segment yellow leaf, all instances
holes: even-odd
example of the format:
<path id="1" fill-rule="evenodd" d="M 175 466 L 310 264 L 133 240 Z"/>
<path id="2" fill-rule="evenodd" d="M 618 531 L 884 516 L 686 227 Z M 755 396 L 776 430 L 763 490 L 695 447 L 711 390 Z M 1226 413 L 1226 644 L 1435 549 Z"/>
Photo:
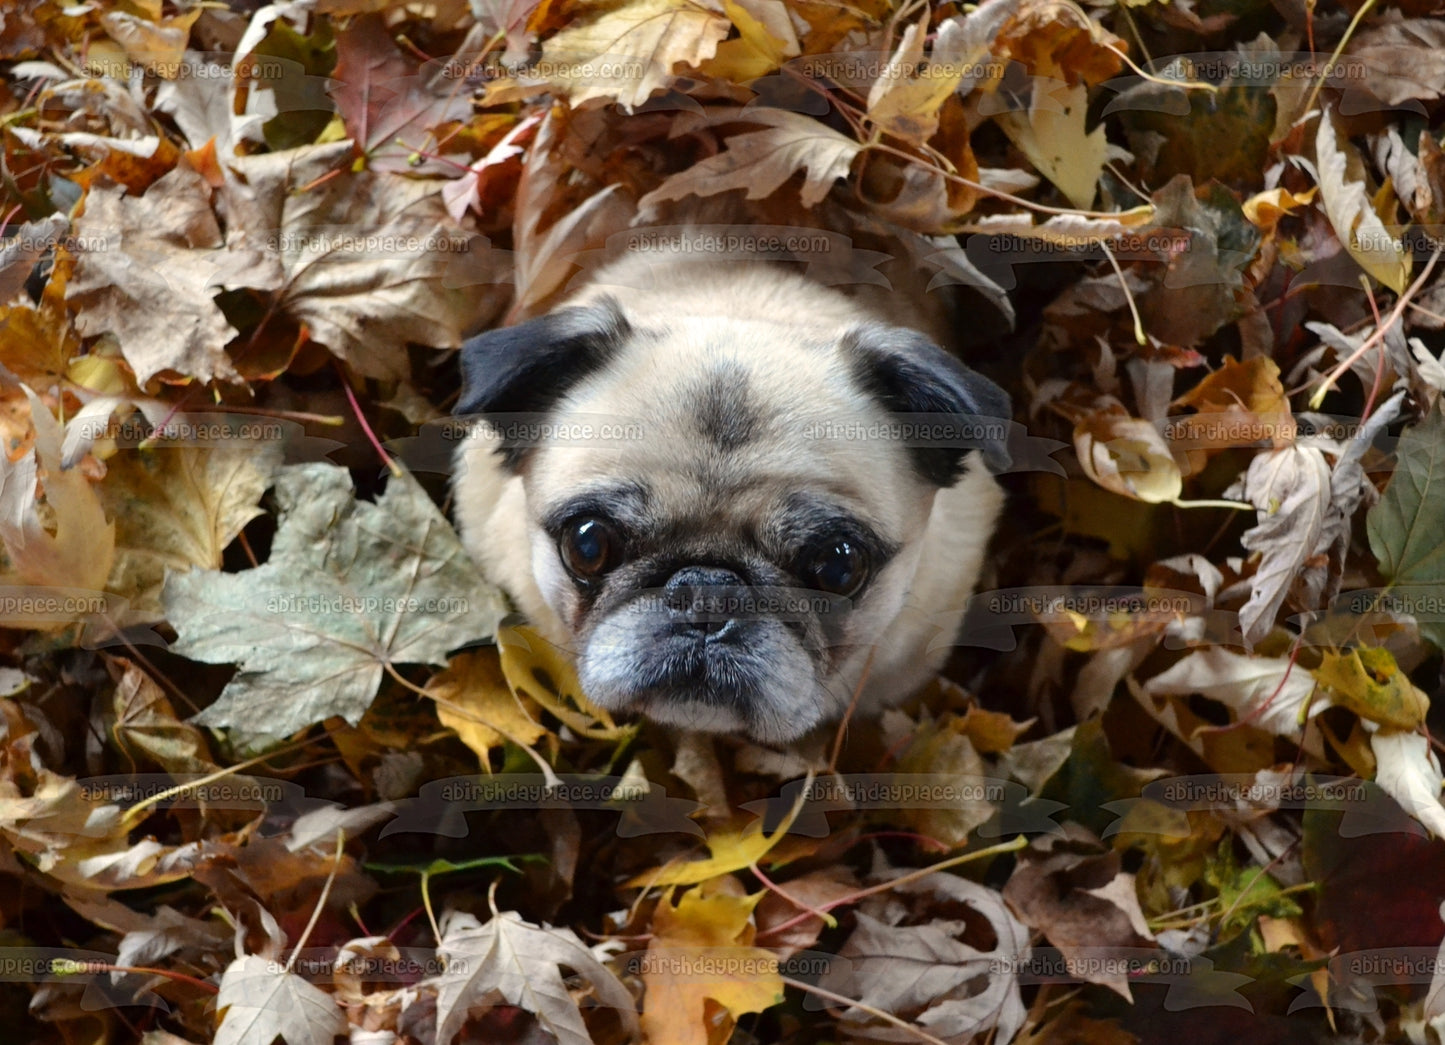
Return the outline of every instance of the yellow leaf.
<path id="1" fill-rule="evenodd" d="M 1174 450 L 1187 452 L 1191 474 L 1204 469 L 1210 451 L 1259 445 L 1280 449 L 1294 442 L 1298 427 L 1279 377 L 1279 369 L 1274 360 L 1261 356 L 1240 362 L 1227 355 L 1221 366 L 1173 404 L 1194 409 L 1196 414 L 1169 418 L 1164 428 Z"/>
<path id="2" fill-rule="evenodd" d="M 115 554 L 115 525 L 107 521 L 95 489 L 79 468 L 62 469 L 62 427 L 43 402 L 26 388 L 35 434 L 34 446 L 16 462 L 0 455 L 0 540 L 9 563 L 9 571 L 0 575 L 0 584 L 67 590 L 54 595 L 97 596 L 104 590 Z M 56 623 L 49 615 L 42 621 L 25 611 L 2 620 L 7 626 L 35 628 Z M 77 598 L 74 609 L 61 611 L 67 620 L 77 620 L 94 611 L 88 598 Z M 37 498 L 37 474 L 44 501 Z"/>
<path id="3" fill-rule="evenodd" d="M 806 800 L 809 790 L 803 787 L 791 811 L 770 835 L 762 831 L 762 819 L 753 819 L 741 827 L 722 827 L 707 837 L 707 845 L 712 855 L 706 859 L 670 864 L 635 876 L 624 884 L 628 887 L 648 887 L 697 884 L 752 866 L 783 840 Z"/>
<path id="4" fill-rule="evenodd" d="M 1317 186 L 1300 193 L 1292 193 L 1282 187 L 1258 193 L 1246 200 L 1241 206 L 1245 216 L 1252 224 L 1265 231 L 1272 231 L 1283 217 L 1311 203 L 1318 191 Z"/>
<path id="5" fill-rule="evenodd" d="M 107 460 L 107 474 L 97 489 L 108 514 L 117 527 L 116 556 L 106 589 L 129 600 L 124 624 L 162 619 L 160 594 L 167 570 L 220 569 L 225 549 L 251 520 L 264 513 L 258 505 L 282 459 L 282 442 L 237 439 L 208 446 L 179 445 L 118 451 Z M 176 419 L 177 431 L 184 431 L 184 419 Z"/>
<path id="6" fill-rule="evenodd" d="M 982 754 L 998 754 L 1009 750 L 1019 735 L 1027 731 L 1034 720 L 1018 722 L 1005 713 L 986 710 L 971 703 L 954 728 L 969 738 L 976 751 Z"/>
<path id="7" fill-rule="evenodd" d="M 1375 647 L 1360 647 L 1341 651 L 1329 650 L 1324 652 L 1321 665 L 1313 671 L 1315 678 L 1335 695 L 1335 703 L 1345 706 L 1364 718 L 1383 725 L 1411 731 L 1422 724 L 1429 707 L 1428 696 L 1411 683 L 1388 650 Z"/>
<path id="8" fill-rule="evenodd" d="M 1040 77 L 1034 81 L 1028 113 L 1006 112 L 999 115 L 998 121 L 1007 136 L 1025 155 L 1036 169 L 1053 183 L 1078 209 L 1089 209 L 1094 201 L 1098 180 L 1107 157 L 1108 145 L 1103 125 L 1086 133 L 1087 88 L 1081 83 L 1070 86 L 1061 81 Z"/>
<path id="9" fill-rule="evenodd" d="M 868 116 L 879 127 L 896 136 L 920 145 L 932 137 L 938 127 L 940 109 L 945 101 L 961 87 L 966 72 L 972 80 L 979 78 L 987 53 L 981 33 L 971 40 L 964 18 L 951 18 L 939 25 L 930 54 L 925 64 L 924 41 L 927 34 L 929 17 L 926 13 L 920 22 L 908 26 L 883 75 L 874 80 L 868 98 Z"/>
<path id="10" fill-rule="evenodd" d="M 1366 191 L 1363 163 L 1348 141 L 1339 142 L 1331 112 L 1327 109 L 1321 117 L 1316 137 L 1317 176 L 1324 210 L 1339 239 L 1356 262 L 1372 277 L 1399 293 L 1406 287 L 1411 269 L 1411 255 L 1398 236 L 1388 230 L 1376 212 Z"/>
<path id="11" fill-rule="evenodd" d="M 713 889 L 705 886 L 685 892 L 675 906 L 665 900 L 659 903 L 652 918 L 652 938 L 642 964 L 642 979 L 646 989 L 640 1023 L 647 1041 L 661 1045 L 709 1045 L 710 1001 L 726 1010 L 727 1031 L 738 1015 L 762 1011 L 783 1000 L 783 986 L 774 953 L 752 945 L 756 931 L 752 921 L 753 910 L 764 894 L 736 895 L 726 890 L 741 890 L 736 884 L 719 883 Z"/>
<path id="12" fill-rule="evenodd" d="M 715 56 L 701 64 L 701 72 L 732 83 L 745 83 L 777 70 L 785 59 L 800 54 L 800 47 L 786 8 L 779 0 L 723 0 L 724 11 L 738 32 L 738 38 L 723 41 L 717 48 Z"/>
<path id="13" fill-rule="evenodd" d="M 688 0 L 632 0 L 586 24 L 564 29 L 543 43 L 543 69 L 548 79 L 577 106 L 592 98 L 615 100 L 627 109 L 642 104 L 655 91 L 669 85 L 673 68 L 681 62 L 694 66 L 713 57 L 720 42 L 727 36 L 732 25 L 714 5 Z"/>
<path id="14" fill-rule="evenodd" d="M 496 649 L 482 649 L 463 653 L 451 659 L 447 669 L 434 677 L 425 690 L 437 703 L 437 714 L 442 724 L 454 730 L 458 736 L 478 757 L 483 768 L 489 770 L 491 752 L 509 742 L 530 746 L 549 732 L 532 717 L 509 685 L 503 671 Z"/>
<path id="15" fill-rule="evenodd" d="M 1182 474 L 1161 434 L 1155 426 L 1144 420 L 1128 416 L 1121 407 L 1093 411 L 1081 419 L 1075 427 L 1074 442 L 1079 461 L 1088 477 L 1107 490 L 1147 503 L 1171 502 L 1178 499 L 1182 490 Z"/>
<path id="16" fill-rule="evenodd" d="M 617 726 L 607 712 L 588 701 L 583 694 L 572 663 L 564 654 L 533 629 L 526 627 L 501 628 L 497 636 L 501 669 L 508 685 L 516 696 L 534 701 L 579 734 L 593 739 L 616 740 L 631 736 L 636 727 Z"/>

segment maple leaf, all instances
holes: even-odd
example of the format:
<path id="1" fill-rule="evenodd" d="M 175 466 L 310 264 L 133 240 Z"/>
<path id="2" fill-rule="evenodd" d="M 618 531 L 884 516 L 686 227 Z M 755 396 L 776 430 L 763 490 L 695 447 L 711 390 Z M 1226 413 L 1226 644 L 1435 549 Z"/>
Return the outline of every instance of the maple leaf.
<path id="1" fill-rule="evenodd" d="M 1087 89 L 1081 84 L 1070 85 L 1042 77 L 1034 80 L 1027 112 L 1003 112 L 996 118 L 999 125 L 1039 172 L 1047 178 L 1079 209 L 1088 209 L 1094 201 L 1099 178 L 1110 152 L 1104 125 L 1086 131 Z"/>
<path id="2" fill-rule="evenodd" d="M 117 527 L 116 558 L 106 587 L 130 601 L 124 624 L 161 619 L 160 595 L 167 570 L 182 572 L 193 567 L 212 570 L 221 568 L 223 552 L 249 521 L 264 513 L 258 504 L 282 458 L 282 443 L 273 439 L 204 446 L 160 446 L 153 449 L 120 451 L 107 462 L 107 475 L 98 488 L 104 506 Z M 187 426 L 217 425 L 219 430 L 237 430 L 222 416 L 191 415 L 171 419 L 169 431 L 185 433 Z"/>
<path id="3" fill-rule="evenodd" d="M 350 22 L 337 36 L 337 63 L 333 74 L 336 84 L 330 92 L 349 134 L 373 169 L 413 174 L 422 173 L 429 164 L 417 151 L 436 145 L 429 131 L 445 121 L 463 119 L 471 114 L 470 93 L 457 78 L 448 79 L 440 72 L 441 87 L 435 89 L 395 44 L 380 15 L 368 13 Z M 442 171 L 453 172 L 453 167 L 437 165 Z"/>
<path id="4" fill-rule="evenodd" d="M 743 827 L 723 826 L 708 834 L 707 843 L 711 856 L 705 859 L 670 864 L 635 876 L 625 883 L 628 887 L 662 887 L 676 885 L 694 885 L 753 866 L 782 841 L 803 805 L 808 792 L 805 787 L 799 794 L 798 800 L 781 823 L 769 834 L 762 829 L 763 821 L 759 819 L 750 820 Z"/>
<path id="5" fill-rule="evenodd" d="M 656 906 L 651 925 L 652 938 L 640 964 L 645 991 L 641 1027 L 648 1040 L 673 1045 L 709 1045 L 710 1001 L 726 1010 L 725 1025 L 730 1026 L 742 1014 L 762 1011 L 783 1000 L 783 984 L 773 952 L 752 945 L 756 931 L 752 923 L 753 911 L 764 894 L 736 895 L 741 890 L 732 879 L 723 879 L 687 891 L 674 904 L 665 899 Z"/>
<path id="6" fill-rule="evenodd" d="M 800 47 L 788 7 L 779 0 L 723 0 L 724 12 L 738 31 L 738 37 L 720 42 L 713 58 L 700 63 L 700 70 L 707 75 L 721 78 L 734 83 L 747 83 L 776 70 L 785 60 L 800 54 Z"/>
<path id="7" fill-rule="evenodd" d="M 871 910 L 855 912 L 856 927 L 838 953 L 846 961 L 831 965 L 819 986 L 878 1010 L 907 1016 L 935 1037 L 963 1043 L 996 1027 L 995 1041 L 1011 1041 L 1027 1016 L 1019 994 L 1018 971 L 1025 967 L 1031 953 L 1027 928 L 1010 912 L 997 892 L 957 875 L 936 873 L 896 888 L 907 903 L 869 903 Z M 848 1009 L 844 1015 L 845 1024 L 873 1038 L 894 1039 L 897 1028 L 878 1026 L 864 1009 Z M 986 951 L 965 941 L 979 934 L 980 921 L 992 932 L 994 945 Z M 903 871 L 889 870 L 886 877 L 898 877 Z M 900 924 L 905 918 L 922 924 Z M 960 907 L 974 917 L 961 917 Z"/>
<path id="8" fill-rule="evenodd" d="M 638 202 L 643 211 L 659 203 L 689 195 L 708 196 L 740 188 L 745 189 L 747 199 L 756 199 L 771 195 L 799 170 L 806 171 L 800 194 L 802 205 L 809 208 L 823 199 L 838 179 L 846 177 L 853 160 L 865 147 L 808 116 L 784 110 L 761 109 L 728 115 L 728 122 L 765 123 L 765 129 L 738 133 L 727 139 L 727 150 L 702 160 L 668 179 Z"/>
<path id="9" fill-rule="evenodd" d="M 283 736 L 337 714 L 356 725 L 371 702 L 387 664 L 444 663 L 447 651 L 490 636 L 506 608 L 500 593 L 482 579 L 440 513 L 410 475 L 398 474 L 375 504 L 357 501 L 346 469 L 319 463 L 283 468 L 275 486 L 280 518 L 269 561 L 257 568 L 233 574 L 197 570 L 168 574 L 162 597 L 166 616 L 179 631 L 175 653 L 209 663 L 237 663 L 241 670 L 196 721 L 211 726 L 245 727 Z"/>
<path id="10" fill-rule="evenodd" d="M 212 1045 L 271 1045 L 278 1037 L 288 1045 L 332 1045 L 335 1036 L 346 1031 L 347 1021 L 335 998 L 274 961 L 255 955 L 244 955 L 231 963 L 223 973 L 216 1006 L 221 1016 Z"/>
<path id="11" fill-rule="evenodd" d="M 452 660 L 446 670 L 433 677 L 426 686 L 426 692 L 438 703 L 437 714 L 442 724 L 456 731 L 460 739 L 478 755 L 481 765 L 490 771 L 492 751 L 508 741 L 522 745 L 530 745 L 548 734 L 548 730 L 534 719 L 508 685 L 496 650 L 481 650 L 462 654 Z"/>
<path id="12" fill-rule="evenodd" d="M 1131 949 L 1154 947 L 1153 935 L 1146 925 L 1135 888 L 1134 875 L 1122 871 L 1119 853 L 1106 849 L 1094 836 L 1078 824 L 1066 824 L 1061 835 L 1037 839 L 1019 856 L 1019 864 L 1002 891 L 1003 898 L 1023 923 L 1044 933 L 1082 980 L 1107 986 L 1127 1000 L 1132 1000 L 1126 972 L 1117 965 L 1089 960 L 1089 954 L 1107 953 L 1112 948 Z"/>
<path id="13" fill-rule="evenodd" d="M 987 769 L 968 733 L 968 718 L 951 717 L 937 723 L 912 729 L 910 740 L 899 756 L 896 771 L 900 773 L 935 775 L 940 779 L 978 779 L 984 777 Z M 995 804 L 980 797 L 935 807 L 901 808 L 892 818 L 925 836 L 952 848 L 966 844 L 972 832 L 992 818 L 998 810 Z"/>
<path id="14" fill-rule="evenodd" d="M 62 428 L 41 400 L 26 388 L 36 441 L 18 460 L 0 452 L 0 542 L 5 554 L 0 585 L 43 587 L 93 597 L 103 589 L 115 554 L 115 526 L 107 521 L 95 489 L 78 468 L 63 468 Z M 23 612 L 4 621 L 11 627 L 36 627 L 48 623 Z M 51 623 L 79 618 L 83 603 L 77 611 Z"/>
<path id="15" fill-rule="evenodd" d="M 563 966 L 582 976 L 591 986 L 599 1001 L 613 1008 L 626 1033 L 638 1034 L 635 1001 L 622 983 L 570 929 L 530 924 L 513 911 L 495 912 L 485 926 L 469 913 L 450 911 L 443 918 L 438 954 L 445 959 L 448 972 L 425 982 L 437 989 L 435 1041 L 440 1045 L 450 1045 L 473 1012 L 500 1004 L 515 1005 L 533 1014 L 544 1029 L 562 1045 L 592 1045 L 578 1005 L 559 971 Z"/>
<path id="16" fill-rule="evenodd" d="M 680 63 L 695 66 L 711 58 L 732 27 L 719 6 L 706 0 L 630 0 L 585 24 L 566 28 L 544 41 L 542 51 L 547 79 L 576 106 L 595 98 L 611 99 L 630 109 L 643 103 L 657 90 L 670 84 L 673 68 Z"/>
<path id="17" fill-rule="evenodd" d="M 241 180 L 229 179 L 222 194 L 228 220 L 227 248 L 233 256 L 217 279 L 228 288 L 252 288 L 274 294 L 275 307 L 307 327 L 311 336 L 363 375 L 396 380 L 410 377 L 404 348 L 408 341 L 442 348 L 459 346 L 464 331 L 478 327 L 503 307 L 504 260 L 482 248 L 480 238 L 455 227 L 448 217 L 439 182 L 370 171 L 349 171 L 351 144 L 341 142 L 236 159 L 231 166 Z"/>
<path id="18" fill-rule="evenodd" d="M 958 17 L 947 19 L 937 27 L 932 45 L 925 62 L 924 41 L 928 33 L 928 18 L 926 14 L 921 21 L 907 27 L 883 74 L 875 80 L 869 91 L 867 102 L 869 118 L 888 133 L 920 145 L 932 137 L 939 127 L 939 111 L 948 97 L 961 90 L 967 91 L 981 78 L 988 41 L 979 27 L 981 19 Z"/>
<path id="19" fill-rule="evenodd" d="M 1277 615 L 1307 559 L 1314 555 L 1324 535 L 1324 526 L 1331 504 L 1330 469 L 1319 448 L 1292 446 L 1254 456 L 1243 480 L 1226 492 L 1227 497 L 1239 493 L 1256 506 L 1259 521 L 1239 539 L 1247 550 L 1260 552 L 1260 559 L 1251 583 L 1250 598 L 1239 611 L 1241 628 L 1248 644 L 1262 640 L 1275 625 Z"/>
<path id="20" fill-rule="evenodd" d="M 1445 412 L 1438 404 L 1422 422 L 1405 430 L 1398 445 L 1395 471 L 1380 501 L 1368 512 L 1366 521 L 1370 547 L 1379 562 L 1381 573 L 1395 585 L 1435 588 L 1445 583 L 1445 546 L 1439 537 L 1445 529 Z M 1420 630 L 1439 647 L 1445 648 L 1445 620 L 1437 613 L 1421 615 Z"/>
<path id="21" fill-rule="evenodd" d="M 222 244 L 222 235 L 209 201 L 210 188 L 195 170 L 181 166 L 157 181 L 140 197 L 129 196 L 120 188 L 95 188 L 87 195 L 85 213 L 76 223 L 75 243 L 91 245 L 78 250 L 74 272 L 67 286 L 66 301 L 77 310 L 76 327 L 84 337 L 113 332 L 140 385 L 163 370 L 203 381 L 234 380 L 239 377 L 224 349 L 236 332 L 215 301 L 217 265 L 211 256 Z"/>

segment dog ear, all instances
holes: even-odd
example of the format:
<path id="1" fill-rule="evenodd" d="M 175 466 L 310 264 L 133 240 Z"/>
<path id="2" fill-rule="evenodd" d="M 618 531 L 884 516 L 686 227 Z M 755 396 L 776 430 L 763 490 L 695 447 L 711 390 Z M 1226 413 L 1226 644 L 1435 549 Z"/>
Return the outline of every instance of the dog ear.
<path id="1" fill-rule="evenodd" d="M 1007 444 L 1012 411 L 1009 397 L 996 383 L 971 369 L 916 330 L 867 323 L 851 330 L 843 340 L 844 356 L 851 356 L 856 380 L 891 413 L 912 416 L 899 418 L 899 438 L 903 440 L 920 475 L 942 487 L 952 486 L 960 476 L 969 450 L 980 450 L 988 467 L 997 472 L 1007 468 L 1010 462 Z"/>
<path id="2" fill-rule="evenodd" d="M 587 305 L 562 308 L 515 326 L 493 329 L 471 338 L 461 346 L 460 365 L 463 387 L 453 415 L 498 421 L 501 414 L 545 414 L 580 380 L 606 365 L 632 331 L 616 299 L 606 295 Z M 499 450 L 509 468 L 516 470 L 527 450 L 525 443 L 509 441 L 504 432 Z"/>

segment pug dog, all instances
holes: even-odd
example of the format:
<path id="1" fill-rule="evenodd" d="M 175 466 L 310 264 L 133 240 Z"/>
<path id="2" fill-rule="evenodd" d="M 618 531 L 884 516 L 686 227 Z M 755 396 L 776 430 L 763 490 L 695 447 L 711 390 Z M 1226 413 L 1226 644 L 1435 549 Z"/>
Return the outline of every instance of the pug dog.
<path id="1" fill-rule="evenodd" d="M 455 516 L 466 549 L 539 631 L 574 657 L 583 691 L 597 706 L 692 730 L 740 733 L 762 743 L 786 744 L 848 712 L 874 713 L 917 692 L 938 671 L 957 630 L 1005 498 L 991 471 L 1007 464 L 1008 396 L 907 321 L 907 296 L 835 289 L 774 264 L 651 253 L 624 257 L 602 268 L 553 311 L 473 338 L 461 348 L 462 391 L 455 413 L 466 418 L 453 481 Z"/>

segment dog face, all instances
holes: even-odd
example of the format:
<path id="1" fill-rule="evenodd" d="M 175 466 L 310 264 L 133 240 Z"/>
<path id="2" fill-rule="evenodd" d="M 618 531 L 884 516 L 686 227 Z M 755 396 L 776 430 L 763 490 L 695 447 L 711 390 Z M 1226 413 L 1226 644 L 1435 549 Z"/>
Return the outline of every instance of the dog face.
<path id="1" fill-rule="evenodd" d="M 649 314 L 634 321 L 614 298 L 604 297 L 474 339 L 462 349 L 465 390 L 457 410 L 490 425 L 495 466 L 521 486 L 530 579 L 570 645 L 586 695 L 610 711 L 639 711 L 658 721 L 706 731 L 739 731 L 771 743 L 792 740 L 848 708 L 863 652 L 879 641 L 900 613 L 916 573 L 936 494 L 959 476 L 968 450 L 953 440 L 929 447 L 886 436 L 899 414 L 997 421 L 1009 415 L 1005 394 L 912 330 L 852 320 L 783 322 L 730 315 Z M 511 421 L 520 415 L 534 435 L 538 422 L 558 438 L 519 438 Z M 980 447 L 997 459 L 1000 445 Z"/>

